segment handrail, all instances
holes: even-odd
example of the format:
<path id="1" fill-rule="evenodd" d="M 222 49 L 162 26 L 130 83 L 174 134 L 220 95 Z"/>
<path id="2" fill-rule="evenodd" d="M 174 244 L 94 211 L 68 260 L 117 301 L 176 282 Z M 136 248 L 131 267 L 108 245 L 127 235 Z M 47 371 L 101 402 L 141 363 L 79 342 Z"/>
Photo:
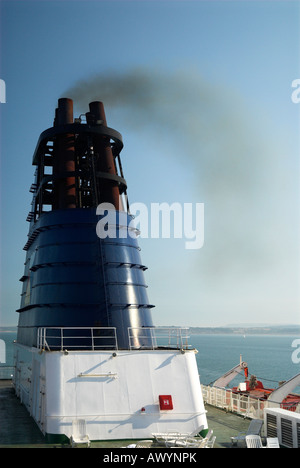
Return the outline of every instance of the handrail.
<path id="1" fill-rule="evenodd" d="M 279 403 L 264 399 L 255 395 L 252 395 L 240 393 L 235 393 L 229 388 L 222 388 L 213 386 L 201 385 L 204 402 L 213 406 L 219 407 L 227 410 L 236 413 L 255 419 L 264 419 L 264 408 L 281 407 L 292 411 L 298 413 L 300 412 L 300 404 L 296 402 L 290 407 L 285 406 L 285 403 Z"/>
<path id="2" fill-rule="evenodd" d="M 189 335 L 186 332 L 190 329 L 187 327 L 178 328 L 174 327 L 129 327 L 128 330 L 129 346 L 130 350 L 137 349 L 156 349 L 161 348 L 174 349 L 180 349 L 182 350 L 191 348 L 188 342 Z"/>
<path id="3" fill-rule="evenodd" d="M 77 376 L 80 377 L 107 377 L 111 378 L 116 379 L 118 374 L 116 373 L 109 372 L 107 373 L 81 373 Z"/>
<path id="4" fill-rule="evenodd" d="M 83 350 L 92 350 L 109 349 L 118 350 L 117 335 L 117 331 L 115 327 L 39 327 L 37 335 L 37 348 L 40 350 L 54 351 Z M 128 327 L 129 350 L 150 349 L 176 349 L 184 351 L 192 348 L 188 343 L 188 333 L 189 328 L 163 327 Z"/>
<path id="5" fill-rule="evenodd" d="M 55 351 L 80 350 L 88 350 L 111 349 L 118 350 L 116 327 L 39 327 L 37 335 L 37 348 L 41 350 Z"/>

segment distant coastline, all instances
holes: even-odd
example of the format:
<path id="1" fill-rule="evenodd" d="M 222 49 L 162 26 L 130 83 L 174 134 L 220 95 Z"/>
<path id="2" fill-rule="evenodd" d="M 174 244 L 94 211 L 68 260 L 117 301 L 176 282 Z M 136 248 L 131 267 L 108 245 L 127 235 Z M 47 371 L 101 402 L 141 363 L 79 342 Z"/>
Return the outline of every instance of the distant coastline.
<path id="1" fill-rule="evenodd" d="M 0 333 L 17 333 L 17 326 L 0 326 Z"/>
<path id="2" fill-rule="evenodd" d="M 300 338 L 300 325 L 291 325 L 273 326 L 245 326 L 223 327 L 190 327 L 189 332 L 191 334 L 231 334 L 235 335 L 239 334 L 244 335 L 298 335 Z"/>
<path id="3" fill-rule="evenodd" d="M 249 335 L 298 335 L 300 338 L 300 325 L 278 325 L 274 326 L 270 325 L 260 326 L 248 326 L 239 325 L 235 326 L 213 327 L 189 327 L 189 333 L 194 335 L 199 334 L 216 334 Z M 0 326 L 0 333 L 12 332 L 17 332 L 17 326 L 3 327 Z"/>

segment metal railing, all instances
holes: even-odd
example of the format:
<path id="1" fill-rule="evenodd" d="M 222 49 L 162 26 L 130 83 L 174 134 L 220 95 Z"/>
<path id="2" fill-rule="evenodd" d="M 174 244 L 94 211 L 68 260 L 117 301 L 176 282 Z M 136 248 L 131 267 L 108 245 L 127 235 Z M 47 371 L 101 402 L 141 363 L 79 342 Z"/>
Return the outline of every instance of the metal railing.
<path id="1" fill-rule="evenodd" d="M 281 403 L 275 403 L 269 400 L 262 399 L 244 394 L 240 393 L 234 393 L 230 389 L 201 385 L 203 398 L 205 403 L 242 415 L 245 417 L 256 419 L 264 419 L 264 408 L 280 407 Z M 298 414 L 300 411 L 300 404 L 296 408 L 292 410 Z"/>
<path id="2" fill-rule="evenodd" d="M 37 348 L 49 351 L 84 350 L 118 349 L 117 334 L 117 329 L 114 327 L 39 327 L 37 335 Z M 130 350 L 148 349 L 177 349 L 186 350 L 192 347 L 188 343 L 188 332 L 189 328 L 161 327 L 128 327 L 128 346 Z"/>
<path id="3" fill-rule="evenodd" d="M 89 350 L 114 349 L 114 350 L 118 349 L 116 330 L 115 327 L 43 327 L 38 328 L 37 339 L 37 348 L 52 351 L 81 350 Z"/>
<path id="4" fill-rule="evenodd" d="M 158 349 L 162 348 L 171 349 L 189 349 L 188 339 L 189 337 L 188 332 L 189 328 L 161 327 L 129 327 L 128 330 L 129 346 L 130 350 L 145 349 Z"/>

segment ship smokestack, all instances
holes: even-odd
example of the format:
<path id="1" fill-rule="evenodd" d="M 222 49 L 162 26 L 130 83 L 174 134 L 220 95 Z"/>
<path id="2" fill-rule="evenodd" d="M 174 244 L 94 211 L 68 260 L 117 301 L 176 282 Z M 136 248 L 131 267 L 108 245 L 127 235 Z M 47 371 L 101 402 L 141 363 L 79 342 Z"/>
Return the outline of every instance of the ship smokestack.
<path id="1" fill-rule="evenodd" d="M 93 142 L 94 146 L 93 147 L 94 153 L 97 157 L 97 164 L 96 169 L 99 173 L 106 174 L 110 174 L 113 176 L 117 176 L 117 170 L 115 161 L 110 144 L 109 138 L 104 136 L 99 135 L 94 138 Z M 98 203 L 111 203 L 118 211 L 124 207 L 119 205 L 121 200 L 119 189 L 113 179 L 105 178 L 102 180 L 101 189 L 98 198 Z M 89 104 L 90 112 L 86 114 L 87 123 L 94 125 L 102 125 L 107 126 L 106 116 L 103 103 L 99 101 L 94 101 Z"/>
<path id="2" fill-rule="evenodd" d="M 24 247 L 26 254 L 24 273 L 19 280 L 23 283 L 15 355 L 15 390 L 45 435 L 76 444 L 76 431 L 79 421 L 85 425 L 85 441 L 150 438 L 155 432 L 162 433 L 168 431 L 201 434 L 204 438 L 208 430 L 194 349 L 188 347 L 186 331 L 174 328 L 158 330 L 153 324 L 144 275 L 146 266 L 142 263 L 137 239 L 139 231 L 133 227 L 133 217 L 122 207 L 127 198 L 127 186 L 123 173 L 120 155 L 123 146 L 122 135 L 107 125 L 103 104 L 99 101 L 91 102 L 84 119 L 80 117 L 73 119 L 73 101 L 63 97 L 58 102 L 53 126 L 40 135 L 33 157 L 33 164 L 36 168 L 34 182 L 29 190 L 33 193 L 32 208 L 27 219 L 30 223 L 28 239 Z"/>
<path id="3" fill-rule="evenodd" d="M 57 136 L 56 147 L 54 152 L 53 173 L 56 178 L 53 181 L 54 186 L 53 197 L 53 204 L 55 209 L 65 209 L 76 208 L 76 189 L 74 172 L 75 174 L 75 160 L 74 135 L 70 133 Z M 55 125 L 60 126 L 58 125 L 73 124 L 73 100 L 66 98 L 62 98 L 58 100 L 58 106 L 56 114 Z"/>
<path id="4" fill-rule="evenodd" d="M 99 101 L 89 102 L 89 110 L 86 114 L 86 124 L 79 118 L 73 118 L 73 100 L 66 98 L 60 98 L 55 113 L 54 126 L 41 133 L 33 158 L 33 165 L 37 166 L 35 182 L 32 186 L 33 195 L 32 210 L 27 218 L 30 223 L 28 240 L 24 248 L 27 252 L 23 284 L 18 333 L 18 338 L 21 343 L 33 346 L 36 340 L 37 328 L 44 327 L 48 330 L 58 327 L 95 327 L 115 329 L 119 348 L 128 349 L 134 341 L 134 346 L 147 346 L 150 333 L 140 329 L 152 327 L 152 320 L 144 276 L 145 267 L 141 262 L 137 238 L 132 235 L 132 218 L 126 210 L 127 187 L 122 168 L 120 153 L 123 147 L 122 137 L 119 132 L 107 126 L 103 103 Z M 115 213 L 115 221 L 107 228 L 116 230 L 116 237 L 98 238 L 97 226 L 103 215 L 99 215 L 97 209 L 102 204 L 112 207 Z M 103 339 L 102 345 L 109 343 Z"/>

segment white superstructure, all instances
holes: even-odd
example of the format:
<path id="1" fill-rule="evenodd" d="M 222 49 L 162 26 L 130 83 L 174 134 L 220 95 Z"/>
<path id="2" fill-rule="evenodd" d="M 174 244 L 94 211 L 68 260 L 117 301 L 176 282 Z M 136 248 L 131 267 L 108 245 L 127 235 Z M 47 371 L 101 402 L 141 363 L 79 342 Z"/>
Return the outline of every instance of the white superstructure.
<path id="1" fill-rule="evenodd" d="M 204 407 L 195 355 L 196 351 L 183 346 L 167 347 L 156 346 L 151 349 L 137 349 L 133 347 L 129 350 L 107 349 L 72 350 L 65 344 L 54 350 L 48 345 L 45 332 L 40 329 L 38 346 L 31 348 L 16 343 L 16 363 L 15 384 L 16 392 L 45 435 L 71 438 L 73 422 L 84 419 L 89 440 L 109 440 L 151 438 L 153 433 L 175 431 L 189 433 L 205 433 L 207 429 L 206 412 Z M 173 334 L 176 329 L 171 329 Z"/>

